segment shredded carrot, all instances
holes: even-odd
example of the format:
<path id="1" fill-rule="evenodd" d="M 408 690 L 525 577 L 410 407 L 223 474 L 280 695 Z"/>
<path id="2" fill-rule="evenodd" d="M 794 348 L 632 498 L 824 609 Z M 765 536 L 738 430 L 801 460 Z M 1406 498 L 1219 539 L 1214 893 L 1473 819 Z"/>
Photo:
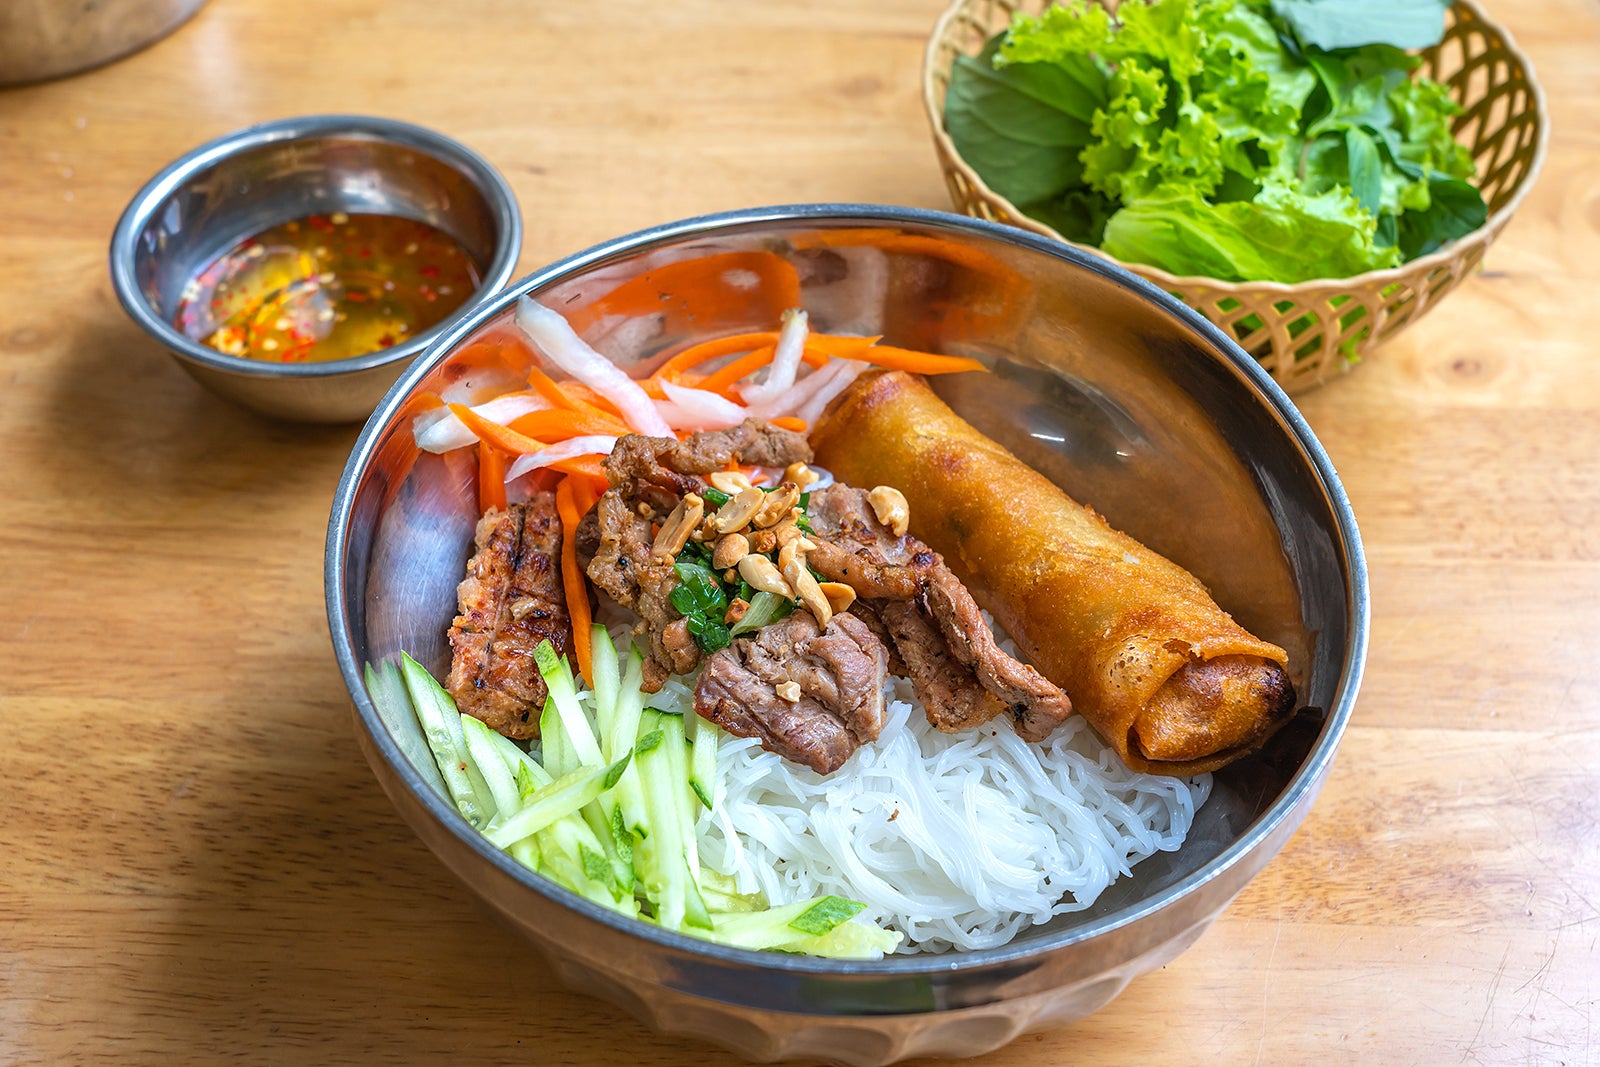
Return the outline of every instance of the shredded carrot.
<path id="1" fill-rule="evenodd" d="M 609 486 L 600 455 L 589 455 L 558 461 L 549 467 L 568 476 L 581 480 L 588 486 L 590 491 L 596 499 Z"/>
<path id="2" fill-rule="evenodd" d="M 726 394 L 733 385 L 757 370 L 771 363 L 775 353 L 775 347 L 769 345 L 756 350 L 728 364 L 701 381 L 698 388 L 717 393 Z"/>
<path id="3" fill-rule="evenodd" d="M 464 405 L 451 404 L 449 408 L 484 442 L 489 442 L 494 448 L 512 455 L 521 455 L 539 452 L 546 448 L 546 443 L 486 419 Z M 601 485 L 608 484 L 600 457 L 596 454 L 576 456 L 556 461 L 548 466 L 569 475 L 575 475 Z"/>
<path id="4" fill-rule="evenodd" d="M 591 614 L 585 578 L 578 564 L 576 548 L 576 529 L 584 513 L 579 510 L 574 494 L 573 478 L 566 478 L 556 488 L 556 505 L 562 528 L 561 565 L 564 589 L 573 633 L 573 646 L 578 669 L 586 681 L 593 682 L 591 650 Z"/>
<path id="5" fill-rule="evenodd" d="M 770 420 L 771 424 L 782 429 L 803 433 L 807 430 L 808 425 L 806 421 L 794 416 L 780 416 Z"/>
<path id="6" fill-rule="evenodd" d="M 869 349 L 881 340 L 881 336 L 867 337 L 821 334 L 810 334 L 806 340 L 806 347 L 831 357 L 856 359 L 861 358 L 860 353 Z"/>
<path id="7" fill-rule="evenodd" d="M 593 435 L 619 436 L 630 432 L 629 428 L 618 419 L 599 412 L 565 409 L 546 409 L 527 413 L 511 420 L 508 427 L 527 436 L 551 443 L 573 437 Z"/>
<path id="8" fill-rule="evenodd" d="M 599 498 L 609 486 L 609 482 L 602 482 L 598 485 L 591 479 L 584 477 L 572 477 L 574 500 L 581 515 L 586 515 L 595 505 Z"/>
<path id="9" fill-rule="evenodd" d="M 687 369 L 720 357 L 749 352 L 765 346 L 775 345 L 779 335 L 775 330 L 733 335 L 715 339 L 694 345 L 676 354 L 660 366 L 650 377 L 657 379 L 664 378 L 675 380 Z"/>
<path id="10" fill-rule="evenodd" d="M 545 447 L 545 443 L 487 419 L 463 404 L 451 403 L 449 408 L 480 440 L 513 455 L 521 455 L 540 451 Z"/>
<path id="11" fill-rule="evenodd" d="M 967 371 L 982 371 L 986 369 L 982 363 L 970 358 L 939 355 L 875 344 L 852 357 L 861 361 L 890 369 L 930 375 L 934 375 Z"/>
<path id="12" fill-rule="evenodd" d="M 581 382 L 568 380 L 557 384 L 568 397 L 574 407 L 580 410 L 588 410 L 621 418 L 620 414 L 612 401 L 601 395 L 589 386 Z"/>
<path id="13" fill-rule="evenodd" d="M 492 508 L 505 509 L 507 505 L 504 456 L 496 447 L 480 440 L 477 448 L 478 464 L 478 503 L 480 514 Z"/>
<path id="14" fill-rule="evenodd" d="M 549 377 L 539 366 L 530 366 L 527 375 L 530 386 L 538 393 L 557 406 L 569 409 L 575 409 L 575 402 L 562 388 L 562 386 Z"/>

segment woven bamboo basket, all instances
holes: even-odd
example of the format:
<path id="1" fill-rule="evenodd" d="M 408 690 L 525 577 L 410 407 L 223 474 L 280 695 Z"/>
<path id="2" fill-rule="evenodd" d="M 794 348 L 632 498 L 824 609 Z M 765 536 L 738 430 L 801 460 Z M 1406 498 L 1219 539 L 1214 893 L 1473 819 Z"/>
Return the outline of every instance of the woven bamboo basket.
<path id="1" fill-rule="evenodd" d="M 1345 370 L 1431 309 L 1475 269 L 1532 185 L 1545 157 L 1548 135 L 1544 97 L 1526 57 L 1472 0 L 1457 0 L 1446 14 L 1446 31 L 1439 45 L 1422 52 L 1419 72 L 1445 84 L 1462 110 L 1453 123 L 1456 137 L 1471 150 L 1489 215 L 1483 227 L 1435 252 L 1396 267 L 1345 278 L 1296 283 L 1230 282 L 1200 277 L 1178 277 L 1153 266 L 1116 262 L 1179 297 L 1237 339 L 1290 393 L 1308 389 Z M 924 58 L 924 99 L 938 155 L 954 202 L 966 213 L 1067 241 L 990 189 L 958 155 L 942 124 L 943 104 L 955 55 L 976 55 L 988 39 L 1005 28 L 1018 11 L 1037 15 L 1050 0 L 955 0 L 936 24 Z M 1097 248 L 1074 246 L 1103 257 Z"/>

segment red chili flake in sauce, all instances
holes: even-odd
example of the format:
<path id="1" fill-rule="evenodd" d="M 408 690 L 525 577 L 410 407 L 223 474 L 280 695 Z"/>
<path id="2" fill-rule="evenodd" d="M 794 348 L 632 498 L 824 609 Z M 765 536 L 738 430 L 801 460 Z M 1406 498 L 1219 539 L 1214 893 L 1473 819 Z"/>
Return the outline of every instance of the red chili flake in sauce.
<path id="1" fill-rule="evenodd" d="M 474 261 L 452 237 L 423 222 L 391 216 L 343 213 L 310 215 L 280 224 L 244 239 L 199 272 L 185 288 L 192 295 L 181 301 L 173 321 L 190 338 L 228 353 L 277 362 L 297 362 L 346 358 L 388 347 L 437 325 L 478 289 L 481 279 Z"/>

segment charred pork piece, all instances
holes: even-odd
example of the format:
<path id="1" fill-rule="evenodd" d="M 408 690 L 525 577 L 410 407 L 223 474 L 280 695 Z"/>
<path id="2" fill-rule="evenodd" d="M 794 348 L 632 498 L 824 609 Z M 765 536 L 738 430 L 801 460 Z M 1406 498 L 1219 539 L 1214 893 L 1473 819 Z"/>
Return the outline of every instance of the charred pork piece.
<path id="1" fill-rule="evenodd" d="M 603 494 L 594 511 L 599 544 L 585 569 L 590 580 L 613 600 L 641 617 L 633 630 L 648 641 L 649 654 L 644 663 L 643 689 L 656 693 L 671 674 L 688 674 L 700 664 L 699 650 L 685 629 L 681 615 L 670 603 L 670 595 L 677 583 L 672 561 L 654 554 L 651 521 L 637 514 L 614 489 Z"/>
<path id="2" fill-rule="evenodd" d="M 1007 710 L 1007 705 L 983 686 L 969 669 L 953 655 L 947 642 L 911 601 L 857 601 L 850 611 L 876 622 L 881 629 L 880 637 L 891 652 L 890 670 L 896 675 L 910 679 L 931 723 L 944 732 L 954 732 L 983 724 Z"/>
<path id="3" fill-rule="evenodd" d="M 795 462 L 809 462 L 812 453 L 804 435 L 776 427 L 764 421 L 751 419 L 726 430 L 697 432 L 682 441 L 638 435 L 623 436 L 603 463 L 609 481 L 631 504 L 645 503 L 663 515 L 684 495 L 699 490 L 703 484 L 701 476 L 725 469 L 731 464 L 783 467 Z"/>
<path id="4" fill-rule="evenodd" d="M 812 492 L 808 512 L 815 546 L 807 560 L 825 579 L 850 585 L 882 625 L 932 723 L 941 730 L 951 732 L 979 725 L 1003 711 L 1008 712 L 1018 735 L 1030 741 L 1042 740 L 1072 712 L 1069 697 L 1035 670 L 999 649 L 972 596 L 937 553 L 915 538 L 893 532 L 879 517 L 865 490 L 838 485 Z"/>
<path id="5" fill-rule="evenodd" d="M 695 712 L 738 736 L 759 738 L 763 747 L 826 775 L 837 769 L 860 744 L 875 740 L 883 724 L 888 652 L 866 624 L 849 614 L 835 615 L 824 629 L 808 612 L 798 611 L 709 656 L 695 690 Z"/>
<path id="6" fill-rule="evenodd" d="M 459 708 L 509 738 L 538 737 L 538 718 L 548 694 L 533 653 L 540 641 L 549 640 L 559 655 L 568 654 L 572 647 L 571 624 L 560 571 L 561 529 L 553 493 L 539 493 L 525 502 L 487 511 L 475 529 L 475 550 L 457 592 L 459 611 L 448 634 L 453 659 L 447 685 Z"/>
<path id="7" fill-rule="evenodd" d="M 670 596 L 678 581 L 671 558 L 656 551 L 651 521 L 666 519 L 685 496 L 703 489 L 702 477 L 739 463 L 779 467 L 808 460 L 811 454 L 804 436 L 752 418 L 731 429 L 695 433 L 682 441 L 638 435 L 622 436 L 604 464 L 611 487 L 576 530 L 576 551 L 590 580 L 619 604 L 641 616 L 634 633 L 646 637 L 649 649 L 644 675 L 644 690 L 656 693 L 671 674 L 688 674 L 697 668 L 702 656 L 681 614 L 671 605 Z"/>

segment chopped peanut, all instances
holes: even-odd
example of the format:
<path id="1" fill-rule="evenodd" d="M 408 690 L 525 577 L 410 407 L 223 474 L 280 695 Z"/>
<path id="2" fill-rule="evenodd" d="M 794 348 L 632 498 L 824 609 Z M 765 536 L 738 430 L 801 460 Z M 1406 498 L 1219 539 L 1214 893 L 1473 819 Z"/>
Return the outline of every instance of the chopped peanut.
<path id="1" fill-rule="evenodd" d="M 714 472 L 708 476 L 708 481 L 714 487 L 730 496 L 734 496 L 752 487 L 751 483 L 746 475 L 740 470 Z"/>
<path id="2" fill-rule="evenodd" d="M 853 604 L 857 597 L 854 589 L 845 583 L 833 582 L 821 582 L 818 587 L 826 598 L 834 614 L 844 612 Z"/>
<path id="3" fill-rule="evenodd" d="M 750 542 L 743 534 L 731 533 L 722 536 L 716 543 L 712 557 L 712 565 L 714 569 L 721 570 L 736 566 L 751 550 Z"/>
<path id="4" fill-rule="evenodd" d="M 799 488 L 794 482 L 784 481 L 778 489 L 769 494 L 765 494 L 765 499 L 752 518 L 752 522 L 758 527 L 771 527 L 788 516 L 791 509 L 797 504 L 800 494 Z"/>
<path id="5" fill-rule="evenodd" d="M 703 501 L 697 494 L 689 493 L 680 501 L 662 524 L 653 541 L 652 556 L 670 561 L 683 549 L 691 534 L 700 523 L 703 516 Z"/>
<path id="6" fill-rule="evenodd" d="M 802 605 L 813 614 L 820 626 L 826 627 L 834 613 L 829 601 L 814 578 L 806 567 L 804 559 L 796 552 L 790 558 L 787 565 L 781 568 L 780 573 L 793 586 Z M 795 546 L 786 546 L 786 552 Z"/>
<path id="7" fill-rule="evenodd" d="M 909 506 L 903 494 L 893 487 L 880 485 L 871 490 L 868 494 L 867 499 L 879 521 L 887 527 L 896 536 L 903 536 L 907 531 L 909 520 Z"/>
<path id="8" fill-rule="evenodd" d="M 802 537 L 802 533 L 798 525 L 798 519 L 804 513 L 797 507 L 790 509 L 790 514 L 779 523 L 771 529 L 776 538 L 777 544 L 781 546 Z"/>
<path id="9" fill-rule="evenodd" d="M 784 472 L 784 481 L 792 482 L 802 489 L 820 480 L 820 475 L 813 471 L 803 462 L 796 462 L 789 465 Z"/>
<path id="10" fill-rule="evenodd" d="M 772 561 L 761 555 L 751 554 L 741 559 L 738 565 L 738 574 L 755 589 L 788 598 L 794 598 L 794 592 Z"/>
<path id="11" fill-rule="evenodd" d="M 767 494 L 753 487 L 741 491 L 721 506 L 714 516 L 718 533 L 730 533 L 743 529 L 764 503 Z"/>

